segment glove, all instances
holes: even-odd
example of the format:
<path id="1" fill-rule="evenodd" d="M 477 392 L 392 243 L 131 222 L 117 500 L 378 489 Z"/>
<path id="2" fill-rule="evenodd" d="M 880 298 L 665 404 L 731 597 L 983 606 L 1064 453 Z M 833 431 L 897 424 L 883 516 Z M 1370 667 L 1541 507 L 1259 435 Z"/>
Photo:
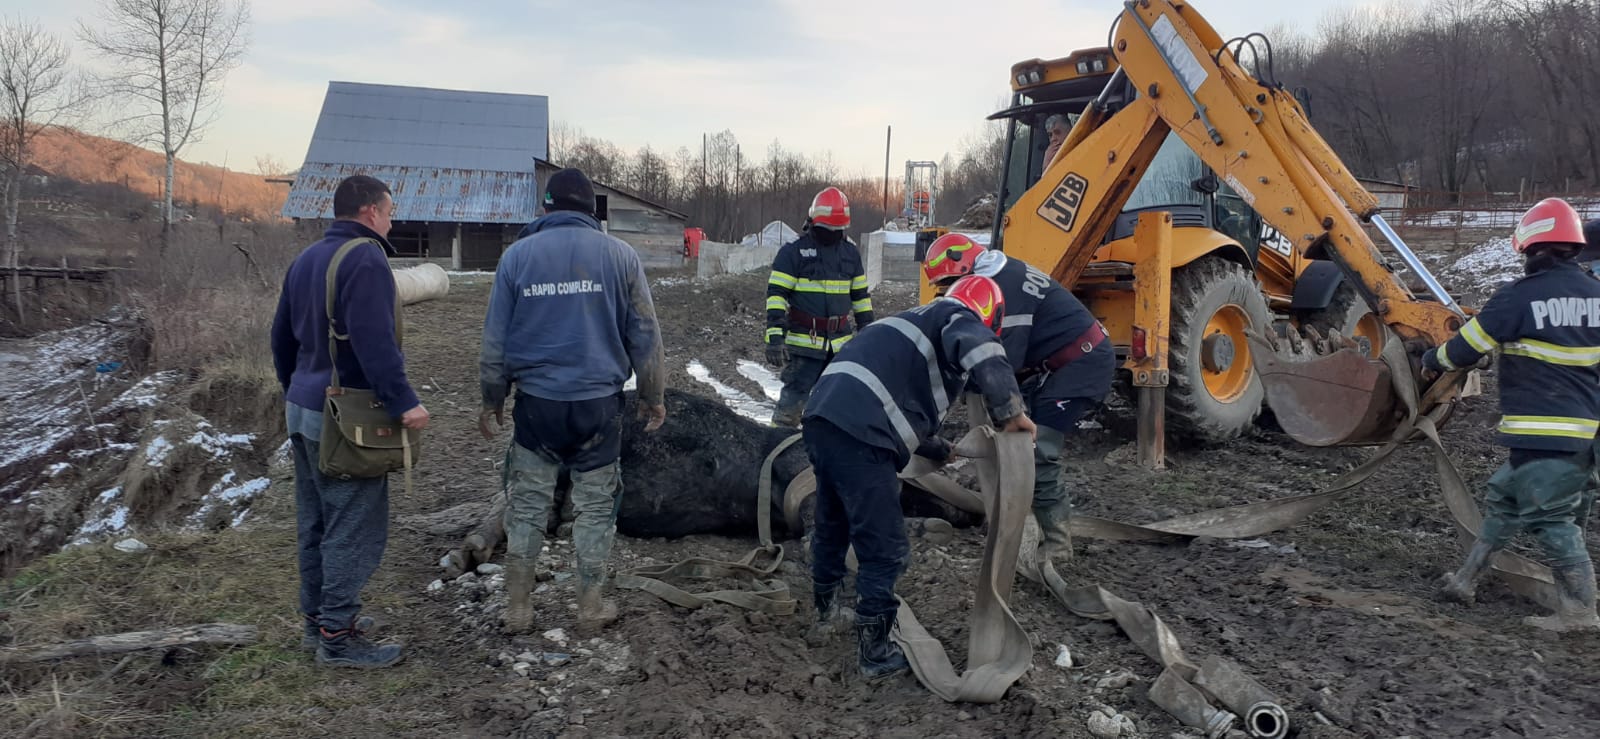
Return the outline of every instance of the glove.
<path id="1" fill-rule="evenodd" d="M 765 353 L 766 364 L 774 368 L 781 368 L 787 363 L 787 351 L 783 341 L 783 336 L 775 336 L 766 346 Z"/>

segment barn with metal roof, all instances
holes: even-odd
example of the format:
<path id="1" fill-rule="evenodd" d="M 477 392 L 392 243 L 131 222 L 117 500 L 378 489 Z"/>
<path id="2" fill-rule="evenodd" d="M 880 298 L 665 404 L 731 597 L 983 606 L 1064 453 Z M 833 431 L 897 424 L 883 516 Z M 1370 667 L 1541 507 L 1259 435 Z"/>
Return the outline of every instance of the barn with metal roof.
<path id="1" fill-rule="evenodd" d="M 546 96 L 437 89 L 331 81 L 304 163 L 295 178 L 283 209 L 283 216 L 301 221 L 325 221 L 332 218 L 332 195 L 339 182 L 353 174 L 367 174 L 391 186 L 396 208 L 390 239 L 401 257 L 429 259 L 460 269 L 492 269 L 521 228 L 538 215 L 543 182 L 558 167 L 548 162 L 549 104 Z M 685 215 L 596 182 L 602 221 L 608 231 L 635 246 L 650 264 L 670 263 L 680 247 Z"/>

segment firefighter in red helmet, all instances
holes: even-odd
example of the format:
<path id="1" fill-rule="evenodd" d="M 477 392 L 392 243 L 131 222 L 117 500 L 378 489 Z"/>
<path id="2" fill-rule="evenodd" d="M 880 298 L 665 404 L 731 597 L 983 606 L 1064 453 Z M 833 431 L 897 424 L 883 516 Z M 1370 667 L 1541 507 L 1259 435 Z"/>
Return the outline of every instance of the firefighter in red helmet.
<path id="1" fill-rule="evenodd" d="M 783 388 L 772 418 L 773 426 L 798 428 L 807 398 L 829 360 L 853 337 L 855 331 L 873 322 L 874 315 L 862 258 L 856 245 L 843 235 L 850 224 L 850 206 L 845 194 L 836 187 L 826 187 L 815 196 L 808 214 L 810 227 L 794 241 L 782 246 L 774 259 L 766 293 L 765 357 L 769 365 L 782 368 Z"/>
<path id="2" fill-rule="evenodd" d="M 1512 248 L 1524 257 L 1526 275 L 1500 288 L 1477 314 L 1448 342 L 1422 355 L 1425 368 L 1438 372 L 1470 367 L 1497 350 L 1501 412 L 1496 442 L 1509 448 L 1509 459 L 1488 479 L 1483 526 L 1461 569 L 1445 577 L 1439 593 L 1445 598 L 1471 604 L 1478 577 L 1489 567 L 1492 557 L 1520 531 L 1528 531 L 1541 546 L 1553 573 L 1558 597 L 1555 615 L 1523 619 L 1528 626 L 1559 631 L 1598 628 L 1595 573 L 1578 516 L 1595 459 L 1594 439 L 1600 424 L 1600 284 L 1576 258 L 1586 242 L 1580 217 L 1570 204 L 1555 198 L 1543 200 L 1524 214 L 1512 237 Z"/>

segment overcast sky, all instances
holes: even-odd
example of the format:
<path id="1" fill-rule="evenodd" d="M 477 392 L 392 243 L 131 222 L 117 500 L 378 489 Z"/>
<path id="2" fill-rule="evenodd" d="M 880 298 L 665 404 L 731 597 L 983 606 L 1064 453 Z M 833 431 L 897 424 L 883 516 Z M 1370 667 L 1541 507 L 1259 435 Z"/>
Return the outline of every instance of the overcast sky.
<path id="1" fill-rule="evenodd" d="M 698 147 L 701 133 L 732 129 L 747 152 L 759 159 L 774 138 L 787 148 L 814 154 L 829 152 L 845 174 L 882 172 L 885 125 L 894 126 L 893 169 L 898 173 L 907 159 L 938 159 L 980 129 L 982 120 L 1007 95 L 1006 72 L 1016 60 L 1063 56 L 1075 49 L 1101 45 L 1121 3 L 1114 0 L 677 0 L 456 0 L 256 0 L 251 45 L 243 65 L 228 77 L 221 116 L 203 140 L 182 156 L 250 171 L 259 155 L 271 155 L 296 167 L 304 157 L 328 81 L 338 80 L 548 95 L 552 118 L 632 150 L 646 143 L 667 154 L 681 146 Z M 1287 24 L 1310 31 L 1329 10 L 1356 5 L 1355 0 L 1201 0 L 1197 7 L 1225 38 Z M 72 39 L 76 61 L 95 64 L 75 36 L 77 19 L 94 23 L 100 0 L 0 0 L 0 15 L 31 18 Z"/>

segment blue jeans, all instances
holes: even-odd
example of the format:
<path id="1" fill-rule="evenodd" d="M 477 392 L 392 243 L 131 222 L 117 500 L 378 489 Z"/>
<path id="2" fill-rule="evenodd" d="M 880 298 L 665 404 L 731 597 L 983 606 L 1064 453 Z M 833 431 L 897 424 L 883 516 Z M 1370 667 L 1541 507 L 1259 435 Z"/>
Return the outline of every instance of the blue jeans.
<path id="1" fill-rule="evenodd" d="M 378 567 L 387 543 L 389 502 L 387 477 L 366 479 L 340 480 L 323 476 L 318 467 L 320 441 L 297 431 L 314 422 L 320 424 L 320 413 L 291 408 L 291 441 L 295 470 L 297 529 L 301 611 L 328 632 L 350 629 L 361 608 L 360 591 Z"/>
<path id="2" fill-rule="evenodd" d="M 895 452 L 865 444 L 821 418 L 812 418 L 805 423 L 803 438 L 818 481 L 812 548 L 813 581 L 824 586 L 842 581 L 847 571 L 845 562 L 847 549 L 853 545 L 859 565 L 856 582 L 858 620 L 894 615 L 899 605 L 893 589 L 908 560 L 909 549 L 900 501 L 900 489 Z"/>

